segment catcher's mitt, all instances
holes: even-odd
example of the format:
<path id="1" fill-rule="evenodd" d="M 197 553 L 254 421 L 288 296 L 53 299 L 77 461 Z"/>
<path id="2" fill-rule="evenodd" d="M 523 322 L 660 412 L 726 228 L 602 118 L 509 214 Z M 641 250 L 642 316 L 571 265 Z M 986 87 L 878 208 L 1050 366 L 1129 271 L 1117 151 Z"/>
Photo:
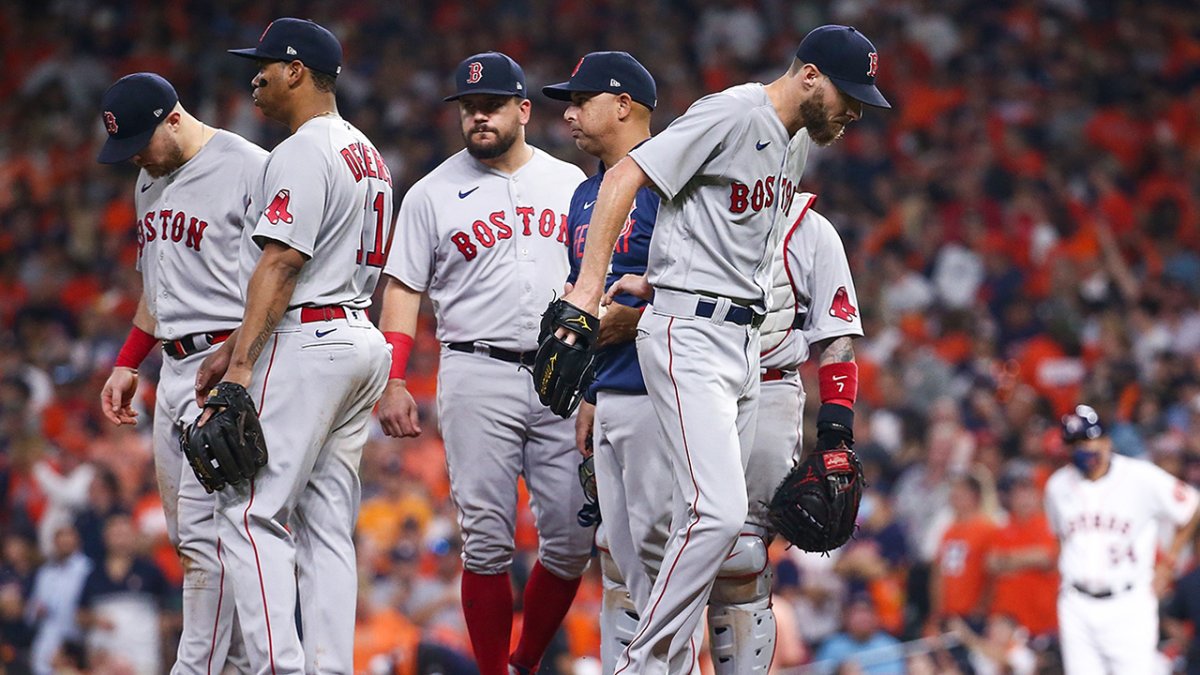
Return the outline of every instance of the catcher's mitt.
<path id="1" fill-rule="evenodd" d="M 593 380 L 594 348 L 601 320 L 558 298 L 551 302 L 542 317 L 538 348 L 531 372 L 540 401 L 563 419 L 569 417 L 580 403 L 583 393 Z M 554 334 L 559 327 L 565 328 L 576 335 L 575 344 L 568 344 Z"/>
<path id="2" fill-rule="evenodd" d="M 862 467 L 852 449 L 842 448 L 837 450 L 814 451 L 787 475 L 776 491 L 768 507 L 768 516 L 776 531 L 791 543 L 806 551 L 825 552 L 838 548 L 847 542 L 854 531 L 863 485 Z"/>
<path id="3" fill-rule="evenodd" d="M 577 514 L 577 522 L 582 527 L 591 527 L 599 524 L 602 518 L 598 498 L 593 455 L 588 455 L 580 464 L 578 468 L 579 478 L 584 494 L 585 502 Z"/>
<path id="4" fill-rule="evenodd" d="M 258 469 L 267 464 L 268 454 L 262 430 L 253 401 L 244 387 L 236 383 L 220 382 L 210 392 L 203 408 L 214 411 L 202 427 L 196 424 L 182 429 L 180 436 L 181 448 L 199 481 L 210 494 L 229 485 L 236 485 L 254 477 Z"/>

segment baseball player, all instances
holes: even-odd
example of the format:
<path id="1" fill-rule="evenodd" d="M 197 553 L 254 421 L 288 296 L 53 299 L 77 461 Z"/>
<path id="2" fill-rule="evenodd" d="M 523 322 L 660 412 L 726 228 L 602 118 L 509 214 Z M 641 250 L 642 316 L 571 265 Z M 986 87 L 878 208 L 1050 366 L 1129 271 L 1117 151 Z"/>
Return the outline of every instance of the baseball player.
<path id="1" fill-rule="evenodd" d="M 613 247 L 638 190 L 652 185 L 662 197 L 648 264 L 648 280 L 654 288 L 653 310 L 642 314 L 636 346 L 646 386 L 669 448 L 676 485 L 681 494 L 664 560 L 636 635 L 622 657 L 617 672 L 660 672 L 689 645 L 723 559 L 728 555 L 749 514 L 744 469 L 753 440 L 759 385 L 759 333 L 772 283 L 774 253 L 784 232 L 782 214 L 790 212 L 811 140 L 819 144 L 831 143 L 861 114 L 863 105 L 890 106 L 876 87 L 877 53 L 868 39 L 851 27 L 823 26 L 805 37 L 788 72 L 768 85 L 749 83 L 701 99 L 662 133 L 641 145 L 606 173 L 595 204 L 578 282 L 564 300 L 586 312 L 596 313 Z M 802 128 L 808 133 L 792 142 Z"/>
<path id="2" fill-rule="evenodd" d="M 465 58 L 455 71 L 456 92 L 445 100 L 457 102 L 466 147 L 412 186 L 400 208 L 394 254 L 389 258 L 380 324 L 393 348 L 392 371 L 378 414 L 384 430 L 395 437 L 420 434 L 415 406 L 404 382 L 421 296 L 428 292 L 434 308 L 441 350 L 437 402 L 452 494 L 459 509 L 464 540 L 463 611 L 481 674 L 534 671 L 573 599 L 590 554 L 591 531 L 577 526 L 575 515 L 583 503 L 573 442 L 574 420 L 559 418 L 540 404 L 529 376 L 519 368 L 532 364 L 542 310 L 567 279 L 566 220 L 572 192 L 584 177 L 580 170 L 526 143 L 524 133 L 531 111 L 522 68 L 504 53 L 488 52 Z M 523 631 L 517 649 L 509 655 L 513 602 L 509 571 L 513 555 L 518 477 L 524 475 L 539 535 L 539 553 L 525 590 Z"/>
<path id="3" fill-rule="evenodd" d="M 1061 544 L 1058 567 L 1062 582 L 1058 603 L 1059 630 L 1066 673 L 1087 674 L 1147 673 L 1155 671 L 1158 630 L 1158 603 L 1153 587 L 1159 522 L 1168 522 L 1178 528 L 1164 562 L 1172 561 L 1192 537 L 1200 519 L 1198 491 L 1150 463 L 1116 455 L 1097 412 L 1090 406 L 1080 405 L 1062 419 L 1062 438 L 1071 448 L 1071 464 L 1058 469 L 1047 481 L 1045 499 L 1048 519 Z"/>
<path id="4" fill-rule="evenodd" d="M 822 403 L 852 408 L 857 395 L 857 372 L 852 341 L 863 334 L 855 289 L 842 240 L 829 220 L 812 208 L 817 196 L 810 193 L 798 193 L 784 222 L 790 222 L 776 254 L 775 274 L 767 303 L 768 311 L 761 327 L 760 384 L 756 430 L 746 469 L 749 514 L 733 548 L 720 565 L 709 602 L 708 619 L 713 665 L 718 675 L 767 671 L 773 658 L 776 629 L 771 603 L 772 571 L 766 554 L 774 533 L 766 509 L 774 491 L 797 460 L 802 445 L 801 422 L 806 395 L 797 371 L 814 350 L 820 354 L 819 380 Z M 625 289 L 648 297 L 651 289 L 641 278 L 625 277 L 608 289 L 604 302 Z"/>
<path id="5" fill-rule="evenodd" d="M 108 89 L 102 101 L 103 120 L 109 136 L 97 159 L 109 164 L 132 160 L 140 169 L 134 196 L 137 215 L 138 266 L 143 276 L 143 293 L 129 334 L 101 394 L 103 415 L 116 424 L 135 424 L 137 415 L 131 404 L 137 389 L 138 367 L 155 344 L 161 343 L 164 355 L 157 392 L 153 432 L 156 473 L 170 537 L 183 562 L 183 627 L 173 673 L 206 673 L 225 664 L 232 637 L 240 645 L 234 629 L 234 608 L 214 518 L 214 498 L 202 488 L 191 470 L 185 466 L 179 443 L 180 423 L 197 417 L 192 388 L 197 369 L 214 344 L 224 341 L 239 322 L 241 307 L 236 255 L 250 206 L 250 196 L 260 178 L 267 152 L 235 134 L 207 126 L 184 110 L 172 85 L 154 73 L 137 73 L 121 78 Z"/>
<path id="6" fill-rule="evenodd" d="M 576 422 L 577 445 L 584 454 L 594 454 L 597 490 L 604 517 L 596 535 L 604 586 L 601 615 L 601 672 L 612 675 L 621 651 L 631 641 L 661 562 L 669 528 L 670 510 L 663 508 L 663 491 L 671 492 L 667 452 L 655 444 L 661 439 L 658 422 L 647 396 L 633 341 L 645 301 L 630 295 L 620 295 L 604 309 L 596 378 L 579 409 Z M 567 220 L 571 270 L 568 281 L 573 283 L 578 273 L 594 203 L 605 171 L 650 137 L 650 118 L 657 101 L 656 86 L 651 74 L 627 52 L 591 52 L 580 59 L 568 81 L 542 88 L 546 97 L 571 103 L 563 114 L 578 148 L 600 159 L 599 172 L 576 187 Z M 660 197 L 650 188 L 640 189 L 617 241 L 606 283 L 611 284 L 625 274 L 644 275 Z"/>
<path id="7" fill-rule="evenodd" d="M 248 273 L 244 317 L 232 344 L 224 381 L 244 386 L 254 399 L 270 458 L 253 479 L 217 492 L 220 533 L 233 577 L 237 607 L 252 666 L 257 673 L 352 672 L 357 576 L 353 531 L 360 499 L 358 467 L 372 409 L 386 384 L 389 355 L 386 342 L 365 313 L 386 258 L 392 215 L 392 180 L 381 155 L 367 137 L 337 114 L 334 89 L 342 58 L 341 45 L 331 32 L 311 21 L 282 17 L 268 25 L 256 47 L 229 51 L 257 61 L 258 71 L 251 81 L 254 100 L 265 116 L 287 125 L 292 133 L 268 156 L 257 203 L 261 213 L 242 249 L 242 273 Z M 304 639 L 301 645 L 296 625 L 297 586 Z"/>

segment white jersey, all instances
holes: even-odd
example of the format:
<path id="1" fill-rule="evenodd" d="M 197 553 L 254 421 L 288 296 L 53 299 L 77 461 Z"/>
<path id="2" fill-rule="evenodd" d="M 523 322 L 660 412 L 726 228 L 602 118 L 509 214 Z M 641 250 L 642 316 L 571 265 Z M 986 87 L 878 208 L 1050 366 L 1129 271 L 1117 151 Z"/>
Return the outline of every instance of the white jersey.
<path id="1" fill-rule="evenodd" d="M 157 322 L 156 336 L 161 339 L 176 339 L 196 333 L 233 329 L 241 322 L 243 303 L 238 281 L 237 258 L 230 253 L 236 251 L 251 211 L 251 196 L 258 188 L 268 152 L 235 134 L 220 129 L 198 152 L 177 170 L 156 180 L 144 171 L 140 171 L 133 198 L 137 214 L 138 267 L 143 277 L 144 297 Z"/>
<path id="2" fill-rule="evenodd" d="M 777 219 L 791 207 L 812 141 L 806 133 L 789 138 L 761 83 L 748 83 L 700 99 L 666 129 L 629 153 L 663 196 L 650 250 L 647 278 L 654 287 L 718 295 L 747 302 L 763 312 L 772 282 L 772 255 L 783 233 Z"/>
<path id="3" fill-rule="evenodd" d="M 1151 463 L 1113 454 L 1108 472 L 1096 481 L 1087 480 L 1073 464 L 1061 468 L 1052 475 L 1046 486 L 1045 504 L 1050 523 L 1061 543 L 1059 571 L 1065 585 L 1080 584 L 1090 589 L 1119 591 L 1131 584 L 1135 587 L 1149 589 L 1153 578 L 1158 524 L 1164 521 L 1176 526 L 1184 525 L 1195 513 L 1200 497 L 1195 489 Z"/>
<path id="4" fill-rule="evenodd" d="M 302 253 L 307 258 L 291 298 L 291 307 L 338 305 L 361 309 L 369 306 L 378 277 L 386 261 L 393 220 L 392 178 L 381 156 L 366 136 L 352 125 L 338 116 L 324 116 L 311 119 L 269 153 L 261 188 L 256 192 L 257 206 L 262 209 L 252 233 L 253 245 L 242 246 L 242 286 L 246 285 L 266 240 L 278 241 Z"/>
<path id="5" fill-rule="evenodd" d="M 580 169 L 534 148 L 531 160 L 510 175 L 493 169 L 473 158 L 465 149 L 455 154 L 414 185 L 404 197 L 399 212 L 394 253 L 384 271 L 417 292 L 428 292 L 437 318 L 437 340 L 446 343 L 479 341 L 495 347 L 517 351 L 535 350 L 542 312 L 555 295 L 560 295 L 569 271 L 566 237 L 567 216 L 573 191 L 586 177 Z"/>
<path id="6" fill-rule="evenodd" d="M 771 297 L 768 315 L 762 326 L 762 368 L 796 369 L 809 358 L 809 344 L 844 336 L 863 336 L 856 292 L 843 243 L 832 222 L 811 208 L 816 199 L 812 193 L 799 193 L 788 213 L 789 225 L 777 252 L 776 278 L 782 277 L 783 284 L 777 281 Z"/>

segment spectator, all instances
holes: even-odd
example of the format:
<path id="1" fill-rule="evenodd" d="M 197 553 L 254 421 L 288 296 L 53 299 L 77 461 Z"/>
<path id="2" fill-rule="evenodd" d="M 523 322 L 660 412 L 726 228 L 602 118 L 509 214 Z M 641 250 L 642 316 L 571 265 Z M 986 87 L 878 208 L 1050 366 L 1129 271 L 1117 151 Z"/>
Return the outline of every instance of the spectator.
<path id="1" fill-rule="evenodd" d="M 21 674 L 31 672 L 31 648 L 35 635 L 33 627 L 25 621 L 24 600 L 24 593 L 20 584 L 14 580 L 4 581 L 0 579 L 0 672 Z"/>
<path id="2" fill-rule="evenodd" d="M 434 576 L 420 578 L 415 582 L 405 607 L 405 613 L 434 640 L 453 647 L 465 646 L 466 627 L 461 605 L 461 564 L 460 560 L 461 546 L 457 538 L 452 539 L 438 538 L 429 544 L 428 550 L 434 561 Z"/>
<path id="3" fill-rule="evenodd" d="M 843 672 L 842 665 L 852 661 L 865 673 L 872 675 L 902 675 L 905 671 L 903 650 L 898 640 L 879 629 L 877 613 L 873 602 L 867 596 L 856 596 L 846 605 L 844 629 L 828 638 L 816 652 L 814 665 L 823 673 Z"/>
<path id="4" fill-rule="evenodd" d="M 950 629 L 968 649 L 970 665 L 976 675 L 1033 675 L 1036 671 L 1037 657 L 1027 643 L 1028 633 L 1010 617 L 1000 614 L 993 614 L 988 618 L 984 635 L 978 635 L 962 619 L 955 617 L 950 620 Z"/>
<path id="5" fill-rule="evenodd" d="M 1010 616 L 1033 636 L 1053 633 L 1057 628 L 1056 609 L 1059 580 L 1057 569 L 1058 544 L 1042 509 L 1040 492 L 1033 482 L 1032 472 L 1024 467 L 1019 467 L 1007 476 L 1009 522 L 997 531 L 986 560 L 988 572 L 992 575 L 993 594 L 992 613 Z"/>
<path id="6" fill-rule="evenodd" d="M 950 502 L 953 513 L 953 521 L 943 536 L 931 575 L 930 590 L 931 623 L 934 633 L 942 620 L 954 617 L 964 617 L 982 624 L 989 601 L 986 557 L 993 543 L 997 529 L 995 523 L 982 512 L 983 484 L 975 475 L 967 474 L 954 479 L 951 485 Z"/>
<path id="7" fill-rule="evenodd" d="M 40 675 L 53 672 L 53 662 L 64 642 L 81 640 L 82 634 L 76 616 L 85 582 L 93 570 L 93 563 L 81 552 L 79 535 L 70 524 L 59 527 L 54 536 L 52 553 L 45 563 L 38 569 L 26 608 L 26 620 L 37 629 L 32 648 L 32 670 Z"/>
<path id="8" fill-rule="evenodd" d="M 161 672 L 163 607 L 169 589 L 162 574 L 149 559 L 139 554 L 135 527 L 129 515 L 120 514 L 110 517 L 104 528 L 105 558 L 87 577 L 80 601 L 80 624 L 86 629 L 89 659 L 95 661 L 95 667 L 129 668 L 139 675 L 156 675 Z"/>

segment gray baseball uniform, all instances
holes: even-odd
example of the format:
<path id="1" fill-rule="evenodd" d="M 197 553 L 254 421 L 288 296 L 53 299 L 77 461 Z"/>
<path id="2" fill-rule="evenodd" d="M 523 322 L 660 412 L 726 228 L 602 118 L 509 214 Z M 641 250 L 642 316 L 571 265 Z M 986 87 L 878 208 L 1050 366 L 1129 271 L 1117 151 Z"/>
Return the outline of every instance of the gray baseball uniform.
<path id="1" fill-rule="evenodd" d="M 438 339 L 443 343 L 438 378 L 439 425 L 445 443 L 451 490 L 461 513 L 464 568 L 481 575 L 507 571 L 513 554 L 518 475 L 525 477 L 539 534 L 539 557 L 547 570 L 564 579 L 578 578 L 586 566 L 591 545 L 590 531 L 576 525 L 575 514 L 584 501 L 578 481 L 573 419 L 560 419 L 540 403 L 528 375 L 519 371 L 517 362 L 530 360 L 536 346 L 541 314 L 567 278 L 566 216 L 574 187 L 585 178 L 580 170 L 535 148 L 532 159 L 511 175 L 486 167 L 463 150 L 449 158 L 407 192 L 400 209 L 395 247 L 385 272 L 416 291 L 427 292 L 434 306 Z"/>
<path id="2" fill-rule="evenodd" d="M 236 592 L 235 597 L 252 665 L 259 674 L 279 672 L 352 672 L 357 580 L 353 530 L 360 500 L 359 465 L 371 411 L 386 385 L 390 356 L 384 339 L 365 314 L 386 257 L 392 219 L 392 180 L 377 150 L 361 132 L 335 115 L 310 119 L 270 153 L 256 204 L 261 210 L 251 243 L 243 246 L 243 277 L 248 278 L 260 246 L 271 240 L 285 244 L 309 258 L 300 273 L 287 311 L 256 362 L 248 391 L 256 402 L 271 459 L 248 484 L 219 492 L 220 530 Z M 298 588 L 304 641 L 302 646 L 294 623 Z"/>
<path id="3" fill-rule="evenodd" d="M 250 207 L 250 197 L 260 180 L 267 152 L 234 134 L 220 129 L 195 155 L 172 174 L 154 180 L 144 169 L 139 175 L 134 194 L 137 222 L 138 261 L 147 307 L 156 319 L 156 334 L 167 346 L 157 389 L 153 436 L 157 480 L 167 520 L 168 536 L 179 552 L 185 573 L 183 588 L 183 629 L 172 673 L 201 673 L 226 662 L 234 624 L 234 604 L 228 596 L 232 584 L 221 559 L 214 513 L 215 497 L 207 494 L 183 459 L 179 443 L 180 423 L 191 423 L 199 413 L 194 401 L 193 382 L 212 339 L 238 326 L 242 311 L 236 254 Z M 187 345 L 185 351 L 172 348 Z"/>
<path id="4" fill-rule="evenodd" d="M 650 250 L 648 279 L 655 288 L 653 310 L 645 313 L 639 325 L 638 353 L 647 387 L 671 454 L 674 479 L 683 495 L 672 521 L 672 532 L 637 635 L 625 652 L 617 672 L 666 672 L 669 662 L 689 648 L 721 562 L 729 553 L 746 518 L 748 507 L 744 471 L 753 440 L 759 380 L 759 326 L 772 280 L 772 256 L 784 231 L 778 222 L 794 199 L 809 145 L 806 136 L 793 144 L 761 84 L 744 84 L 701 99 L 671 126 L 630 153 L 663 197 Z"/>

